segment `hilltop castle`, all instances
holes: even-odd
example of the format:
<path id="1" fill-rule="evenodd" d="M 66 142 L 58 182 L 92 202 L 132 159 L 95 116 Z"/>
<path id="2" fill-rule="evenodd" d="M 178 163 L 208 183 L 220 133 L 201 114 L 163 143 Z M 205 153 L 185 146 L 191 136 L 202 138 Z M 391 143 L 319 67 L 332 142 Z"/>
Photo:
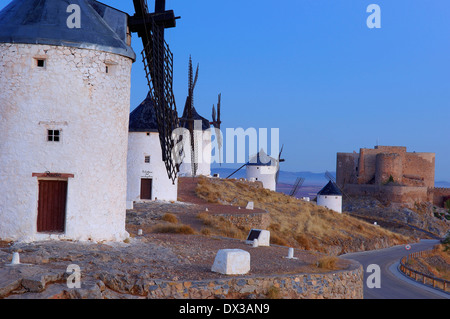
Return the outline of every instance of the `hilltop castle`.
<path id="1" fill-rule="evenodd" d="M 361 148 L 359 153 L 337 153 L 336 183 L 350 196 L 371 196 L 383 201 L 406 204 L 413 204 L 417 202 L 432 202 L 436 205 L 443 206 L 444 201 L 450 196 L 450 189 L 439 189 L 434 187 L 435 177 L 435 153 L 425 153 L 407 152 L 406 147 L 394 146 L 375 146 L 374 149 Z"/>

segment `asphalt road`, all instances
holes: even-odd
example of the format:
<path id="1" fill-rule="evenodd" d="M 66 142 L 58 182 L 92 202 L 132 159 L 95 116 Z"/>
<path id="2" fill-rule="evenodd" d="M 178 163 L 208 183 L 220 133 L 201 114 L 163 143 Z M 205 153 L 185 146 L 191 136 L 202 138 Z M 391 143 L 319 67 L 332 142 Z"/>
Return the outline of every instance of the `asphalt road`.
<path id="1" fill-rule="evenodd" d="M 347 254 L 340 256 L 343 258 L 356 260 L 362 264 L 365 270 L 364 281 L 364 299 L 450 299 L 450 295 L 425 286 L 410 279 L 400 273 L 397 269 L 398 263 L 402 257 L 407 255 L 412 252 L 416 252 L 429 249 L 440 241 L 435 240 L 423 240 L 419 243 L 411 244 L 411 250 L 406 250 L 405 246 L 397 246 L 385 249 L 379 250 Z M 367 284 L 367 278 L 373 274 L 373 271 L 368 272 L 367 267 L 371 264 L 379 265 L 381 274 L 380 278 L 381 288 L 369 288 Z"/>

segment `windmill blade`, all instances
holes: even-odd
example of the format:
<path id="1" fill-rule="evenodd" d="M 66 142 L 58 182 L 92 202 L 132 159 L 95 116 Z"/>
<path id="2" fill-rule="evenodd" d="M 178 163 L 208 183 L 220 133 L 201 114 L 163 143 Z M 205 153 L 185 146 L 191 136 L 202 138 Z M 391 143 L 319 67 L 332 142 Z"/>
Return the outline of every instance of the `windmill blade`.
<path id="1" fill-rule="evenodd" d="M 198 78 L 198 68 L 194 79 L 194 75 L 191 56 L 189 56 L 188 75 L 188 93 L 182 118 L 180 119 L 183 127 L 187 128 L 190 138 L 189 145 L 191 156 L 191 175 L 196 176 L 198 171 L 197 150 L 198 147 L 196 138 L 194 120 L 194 84 Z"/>
<path id="2" fill-rule="evenodd" d="M 216 110 L 214 105 L 213 103 L 212 112 L 212 118 L 214 124 L 216 121 Z"/>
<path id="3" fill-rule="evenodd" d="M 230 174 L 230 175 L 225 178 L 228 179 L 244 167 L 249 163 L 246 163 L 244 164 L 236 170 Z"/>
<path id="4" fill-rule="evenodd" d="M 297 177 L 297 178 L 292 189 L 290 193 L 290 196 L 295 196 L 295 195 L 300 187 L 301 187 L 305 179 L 306 178 L 301 177 Z"/>
<path id="5" fill-rule="evenodd" d="M 220 92 L 218 96 L 217 110 L 218 114 L 217 112 L 217 128 L 220 129 L 221 121 L 221 94 Z"/>
<path id="6" fill-rule="evenodd" d="M 197 64 L 197 66 L 194 79 L 193 84 L 192 91 L 195 87 L 198 79 L 199 65 L 199 64 Z"/>
<path id="7" fill-rule="evenodd" d="M 326 171 L 325 173 L 325 177 L 330 181 L 332 181 L 335 185 L 336 183 L 334 176 L 330 173 L 331 172 Z"/>
<path id="8" fill-rule="evenodd" d="M 213 104 L 212 113 L 212 122 L 209 123 L 212 124 L 214 128 L 214 133 L 216 138 L 219 155 L 219 163 L 221 167 L 222 161 L 222 156 L 223 138 L 222 133 L 220 129 L 221 123 L 220 119 L 221 99 L 221 94 L 219 94 L 218 97 L 217 110 L 217 114 L 216 111 L 215 107 Z"/>
<path id="9" fill-rule="evenodd" d="M 283 153 L 284 144 L 283 144 L 279 153 L 278 160 L 279 164 L 281 162 L 286 162 L 284 161 L 286 160 L 281 158 L 282 151 Z"/>
<path id="10" fill-rule="evenodd" d="M 351 202 L 352 202 L 351 197 L 347 194 L 346 193 L 342 188 L 338 186 L 334 177 L 330 172 L 326 171 L 325 173 L 325 177 L 335 185 L 339 190 L 346 198 L 347 199 Z"/>
<path id="11" fill-rule="evenodd" d="M 153 106 L 155 111 L 162 153 L 162 160 L 164 161 L 168 176 L 174 184 L 179 170 L 179 163 L 175 162 L 173 154 L 175 147 L 175 142 L 172 138 L 172 133 L 175 128 L 179 127 L 179 123 L 173 91 L 173 55 L 164 39 L 164 33 L 166 28 L 171 28 L 176 26 L 176 18 L 171 10 L 165 11 L 165 0 L 155 0 L 155 13 L 149 13 L 146 0 L 133 0 L 135 11 L 135 15 L 128 19 L 128 25 L 130 32 L 136 32 L 142 41 L 144 49 L 142 51 L 142 60 L 149 90 L 149 95 L 153 102 Z"/>

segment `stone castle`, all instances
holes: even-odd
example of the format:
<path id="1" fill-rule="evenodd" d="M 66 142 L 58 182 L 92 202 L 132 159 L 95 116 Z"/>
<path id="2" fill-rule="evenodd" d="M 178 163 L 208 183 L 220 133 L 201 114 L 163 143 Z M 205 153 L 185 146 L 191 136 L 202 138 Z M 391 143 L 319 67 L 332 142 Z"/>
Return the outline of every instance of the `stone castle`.
<path id="1" fill-rule="evenodd" d="M 361 148 L 359 153 L 337 153 L 336 181 L 339 187 L 349 196 L 371 196 L 385 202 L 389 202 L 405 204 L 412 204 L 422 202 L 430 202 L 443 208 L 445 200 L 450 199 L 450 189 L 444 188 L 435 188 L 435 153 L 407 152 L 406 147 L 394 146 L 375 146 L 374 149 Z"/>

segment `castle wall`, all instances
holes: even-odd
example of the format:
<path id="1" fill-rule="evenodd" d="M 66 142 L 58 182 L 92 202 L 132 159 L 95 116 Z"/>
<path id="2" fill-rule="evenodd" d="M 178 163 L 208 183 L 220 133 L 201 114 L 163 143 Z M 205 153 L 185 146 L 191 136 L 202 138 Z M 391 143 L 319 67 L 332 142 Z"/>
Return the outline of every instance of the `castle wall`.
<path id="1" fill-rule="evenodd" d="M 444 201 L 450 198 L 450 188 L 429 188 L 429 196 L 432 200 L 433 204 L 440 207 L 444 207 Z"/>
<path id="2" fill-rule="evenodd" d="M 126 196 L 126 167 L 132 60 L 123 56 L 99 51 L 58 46 L 18 44 L 0 44 L 0 239 L 29 241 L 53 238 L 80 240 L 122 240 L 128 236 L 125 230 Z M 32 174 L 45 172 L 71 174 L 68 183 L 65 232 L 57 235 L 37 233 L 38 177 Z M 58 143 L 47 141 L 48 129 L 61 131 L 61 138 Z M 37 67 L 36 57 L 46 59 L 44 68 Z M 110 64 L 109 73 L 105 72 L 106 64 Z"/>
<path id="3" fill-rule="evenodd" d="M 415 203 L 428 201 L 430 200 L 428 191 L 428 187 L 415 187 L 391 185 L 368 185 L 348 184 L 344 186 L 344 191 L 351 196 L 370 196 L 375 198 L 385 203 L 400 203 L 409 204 L 413 205 Z"/>
<path id="4" fill-rule="evenodd" d="M 346 184 L 353 184 L 357 183 L 357 170 L 359 154 L 355 153 L 337 153 L 336 172 L 336 181 L 338 186 L 341 187 Z"/>
<path id="5" fill-rule="evenodd" d="M 435 161 L 435 153 L 407 153 L 406 147 L 388 146 L 377 146 L 373 149 L 360 148 L 360 153 L 338 153 L 337 158 L 336 179 L 339 186 L 344 188 L 349 196 L 372 196 L 398 203 L 420 201 L 432 201 L 434 195 L 426 190 L 434 187 Z M 442 196 L 438 194 L 434 202 L 442 202 Z M 386 184 L 392 175 L 395 184 Z"/>
<path id="6" fill-rule="evenodd" d="M 434 187 L 435 181 L 435 153 L 406 153 L 403 162 L 403 184 L 412 186 L 416 186 L 420 181 L 423 186 L 430 187 Z"/>
<path id="7" fill-rule="evenodd" d="M 402 183 L 403 175 L 403 165 L 402 156 L 397 153 L 380 153 L 376 155 L 375 174 L 375 184 L 379 184 L 378 185 L 387 183 L 391 177 L 395 183 Z"/>
<path id="8" fill-rule="evenodd" d="M 360 149 L 360 153 L 358 173 L 358 184 L 371 184 L 375 183 L 377 171 L 377 156 L 380 154 L 399 154 L 400 158 L 403 158 L 406 153 L 406 147 L 388 146 L 377 146 L 373 149 L 366 149 L 364 148 Z M 392 160 L 394 159 L 388 160 L 386 157 L 386 166 L 384 170 L 383 174 L 387 174 L 389 166 L 393 169 L 399 170 L 399 165 L 392 163 L 394 162 L 389 163 L 387 162 L 394 161 L 396 162 L 400 159 Z M 401 175 L 401 173 L 393 171 L 392 173 L 395 175 Z M 390 173 L 387 177 L 389 178 Z"/>

